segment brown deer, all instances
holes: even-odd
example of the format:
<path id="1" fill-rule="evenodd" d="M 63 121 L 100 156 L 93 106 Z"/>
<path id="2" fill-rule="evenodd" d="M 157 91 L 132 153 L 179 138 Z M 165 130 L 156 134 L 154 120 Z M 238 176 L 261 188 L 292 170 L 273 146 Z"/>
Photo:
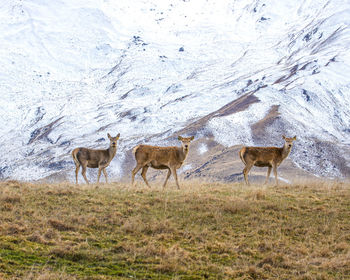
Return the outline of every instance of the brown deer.
<path id="1" fill-rule="evenodd" d="M 184 137 L 178 136 L 178 140 L 180 140 L 183 146 L 179 147 L 174 146 L 170 147 L 162 147 L 146 145 L 140 145 L 136 146 L 133 150 L 135 158 L 137 163 L 136 167 L 132 170 L 132 186 L 134 186 L 134 181 L 136 173 L 142 168 L 141 175 L 147 186 L 150 187 L 146 177 L 146 174 L 149 167 L 156 169 L 167 169 L 168 171 L 167 176 L 163 185 L 163 189 L 165 187 L 169 178 L 172 173 L 174 177 L 178 189 L 180 189 L 176 170 L 181 167 L 187 156 L 189 151 L 190 142 L 195 138 L 193 137 Z"/>
<path id="2" fill-rule="evenodd" d="M 79 147 L 80 148 L 75 148 L 72 152 L 72 156 L 76 166 L 75 174 L 76 176 L 76 184 L 78 184 L 78 174 L 80 166 L 82 166 L 82 174 L 87 184 L 90 184 L 86 176 L 86 167 L 93 168 L 98 168 L 98 175 L 97 182 L 98 184 L 101 175 L 101 171 L 103 171 L 107 184 L 108 182 L 106 170 L 105 170 L 109 165 L 116 153 L 117 149 L 117 141 L 120 137 L 120 133 L 115 137 L 111 137 L 109 133 L 107 135 L 110 141 L 110 145 L 108 149 L 104 150 L 98 150 Z"/>
<path id="3" fill-rule="evenodd" d="M 297 140 L 295 135 L 293 138 L 288 138 L 283 135 L 282 137 L 285 141 L 284 146 L 280 148 L 278 147 L 244 147 L 240 150 L 239 155 L 242 161 L 245 165 L 245 168 L 243 170 L 244 178 L 247 185 L 249 185 L 248 178 L 248 174 L 250 170 L 253 166 L 262 167 L 268 167 L 267 176 L 265 181 L 265 185 L 267 183 L 272 169 L 272 167 L 275 175 L 276 186 L 278 185 L 277 172 L 277 168 L 282 162 L 290 153 L 293 145 L 293 141 Z"/>

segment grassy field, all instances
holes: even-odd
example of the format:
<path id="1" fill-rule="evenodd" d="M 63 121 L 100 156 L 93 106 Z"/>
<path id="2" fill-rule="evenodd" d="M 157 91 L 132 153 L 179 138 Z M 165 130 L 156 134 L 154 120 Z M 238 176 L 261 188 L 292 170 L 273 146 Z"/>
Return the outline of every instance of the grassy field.
<path id="1" fill-rule="evenodd" d="M 126 185 L 116 183 L 85 186 L 77 186 L 70 184 L 33 184 L 11 181 L 0 183 L 0 278 L 7 279 L 350 279 L 350 184 L 322 182 L 278 186 L 245 186 L 241 184 L 231 184 L 184 182 L 179 192 L 172 183 L 165 191 L 155 187 L 151 190 L 144 187 L 130 188 Z"/>

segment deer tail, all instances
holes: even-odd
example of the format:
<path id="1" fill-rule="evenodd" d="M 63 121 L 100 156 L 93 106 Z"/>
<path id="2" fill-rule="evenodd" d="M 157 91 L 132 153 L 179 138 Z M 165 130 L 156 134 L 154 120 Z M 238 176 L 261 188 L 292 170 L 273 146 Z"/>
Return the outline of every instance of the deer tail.
<path id="1" fill-rule="evenodd" d="M 76 165 L 81 165 L 81 164 L 77 156 L 77 155 L 80 150 L 81 149 L 77 148 L 72 151 L 72 156 L 74 161 Z"/>
<path id="2" fill-rule="evenodd" d="M 135 156 L 137 150 L 140 146 L 141 145 L 138 145 L 134 147 L 132 151 Z"/>
<path id="3" fill-rule="evenodd" d="M 243 147 L 239 152 L 239 154 L 240 158 L 245 165 L 246 165 L 246 160 L 245 162 L 244 156 L 246 152 L 246 147 Z"/>

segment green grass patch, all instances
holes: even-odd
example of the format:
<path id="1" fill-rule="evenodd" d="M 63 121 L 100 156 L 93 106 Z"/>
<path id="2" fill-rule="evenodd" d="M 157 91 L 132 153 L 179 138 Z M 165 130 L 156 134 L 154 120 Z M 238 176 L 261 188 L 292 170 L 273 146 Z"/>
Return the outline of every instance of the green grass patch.
<path id="1" fill-rule="evenodd" d="M 2 182 L 0 186 L 0 277 L 7 279 L 183 279 L 345 279 L 350 276 L 350 185 L 335 183 L 309 183 L 276 187 L 255 186 L 247 187 L 241 184 L 195 183 L 187 182 L 180 191 L 171 186 L 166 189 L 129 188 L 121 184 L 78 186 L 67 184 L 33 184 L 17 182 Z"/>

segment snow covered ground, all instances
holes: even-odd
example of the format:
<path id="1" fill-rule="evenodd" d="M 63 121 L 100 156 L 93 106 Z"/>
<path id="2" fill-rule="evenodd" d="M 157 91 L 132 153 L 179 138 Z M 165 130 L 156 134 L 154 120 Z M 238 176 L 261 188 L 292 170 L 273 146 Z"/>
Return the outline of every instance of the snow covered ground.
<path id="1" fill-rule="evenodd" d="M 350 144 L 350 2 L 337 0 L 299 0 L 293 1 L 269 0 L 185 0 L 142 0 L 124 1 L 102 0 L 3 0 L 0 4 L 0 99 L 0 177 L 24 180 L 37 180 L 58 172 L 68 172 L 68 178 L 72 180 L 73 176 L 70 152 L 76 146 L 107 148 L 107 131 L 113 135 L 122 133 L 116 160 L 112 161 L 109 173 L 112 178 L 122 178 L 125 152 L 146 139 L 153 144 L 176 144 L 176 140 L 164 142 L 166 138 L 193 121 L 213 112 L 236 98 L 253 91 L 260 102 L 253 104 L 246 110 L 222 117 L 213 117 L 203 129 L 210 131 L 218 142 L 226 146 L 241 144 L 258 145 L 271 145 L 280 139 L 281 134 L 299 137 L 291 157 L 295 164 L 308 171 L 320 176 L 344 176 L 350 165 L 346 158 L 349 154 Z M 263 119 L 273 105 L 277 106 L 282 121 L 271 127 L 271 138 L 262 143 L 254 141 L 251 126 Z M 344 156 L 346 168 L 342 170 L 334 163 L 334 155 Z"/>

